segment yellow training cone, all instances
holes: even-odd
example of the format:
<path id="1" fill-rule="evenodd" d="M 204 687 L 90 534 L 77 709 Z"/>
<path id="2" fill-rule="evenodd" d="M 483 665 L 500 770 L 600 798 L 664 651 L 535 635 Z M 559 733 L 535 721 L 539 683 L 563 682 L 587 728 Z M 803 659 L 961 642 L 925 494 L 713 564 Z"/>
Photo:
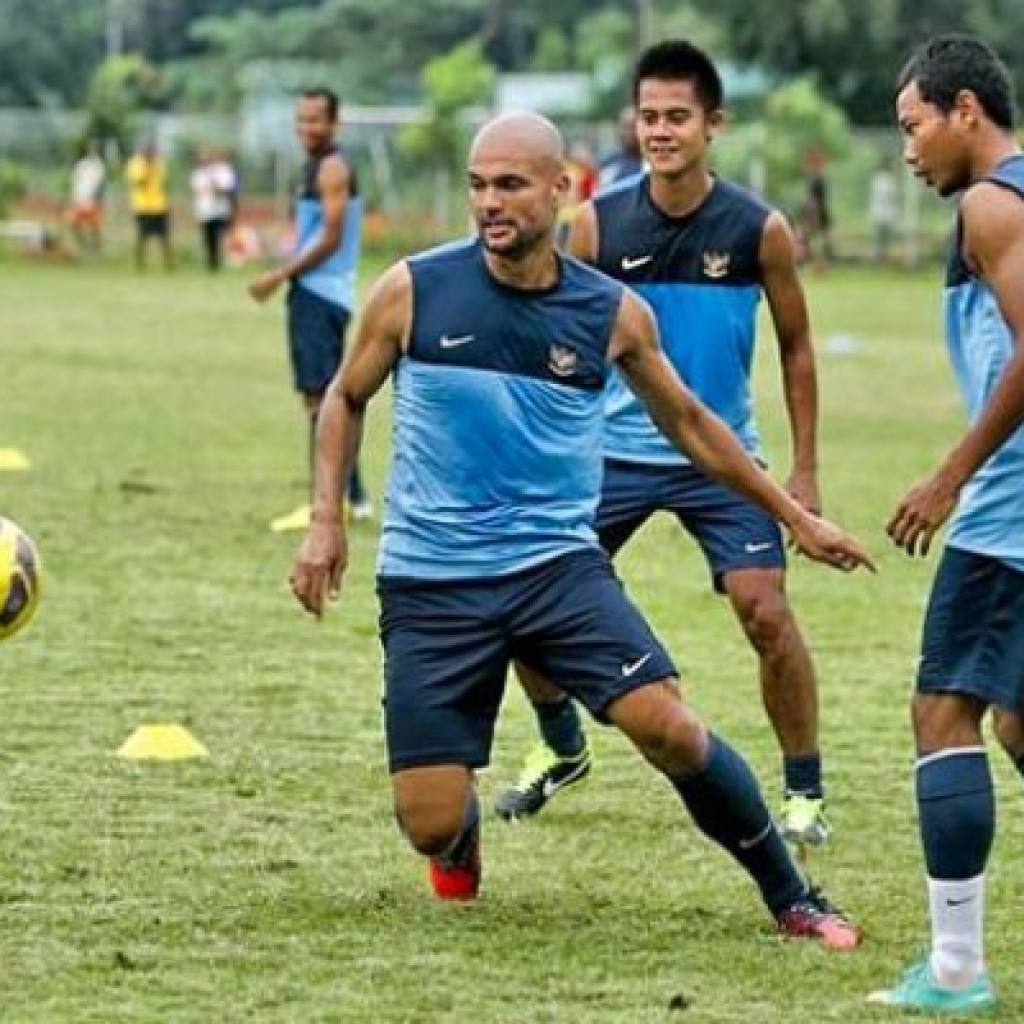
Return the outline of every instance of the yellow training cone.
<path id="1" fill-rule="evenodd" d="M 20 450 L 15 448 L 0 448 L 0 471 L 20 471 L 29 469 L 31 465 L 30 461 L 26 454 Z"/>
<path id="2" fill-rule="evenodd" d="M 145 725 L 137 728 L 117 752 L 118 757 L 134 760 L 159 760 L 166 761 L 199 758 L 209 756 L 207 749 L 184 728 L 177 725 Z"/>

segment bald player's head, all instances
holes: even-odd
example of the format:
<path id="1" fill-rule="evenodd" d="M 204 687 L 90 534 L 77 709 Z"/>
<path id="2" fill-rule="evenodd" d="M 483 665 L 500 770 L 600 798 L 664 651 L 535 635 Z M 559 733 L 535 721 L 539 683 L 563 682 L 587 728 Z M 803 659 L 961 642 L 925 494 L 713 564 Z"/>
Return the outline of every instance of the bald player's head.
<path id="1" fill-rule="evenodd" d="M 569 184 L 564 163 L 564 145 L 558 129 L 544 117 L 533 113 L 519 112 L 503 115 L 487 123 L 477 134 L 470 149 L 468 173 L 471 205 L 482 243 L 489 252 L 509 258 L 521 259 L 552 243 L 558 211 Z"/>
<path id="2" fill-rule="evenodd" d="M 558 129 L 552 122 L 538 114 L 524 111 L 504 114 L 488 122 L 478 131 L 470 150 L 470 165 L 478 159 L 486 159 L 492 154 L 513 155 L 517 158 L 560 169 L 565 157 L 564 142 Z"/>

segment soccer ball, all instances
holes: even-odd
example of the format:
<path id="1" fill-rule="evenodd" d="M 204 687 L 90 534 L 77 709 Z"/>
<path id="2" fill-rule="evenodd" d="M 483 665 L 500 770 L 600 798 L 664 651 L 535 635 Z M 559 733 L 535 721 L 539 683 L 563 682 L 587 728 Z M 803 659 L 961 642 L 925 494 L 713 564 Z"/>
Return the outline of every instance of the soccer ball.
<path id="1" fill-rule="evenodd" d="M 38 552 L 31 537 L 10 520 L 0 517 L 0 640 L 13 635 L 29 623 L 34 615 L 39 601 L 41 582 L 41 564 Z"/>

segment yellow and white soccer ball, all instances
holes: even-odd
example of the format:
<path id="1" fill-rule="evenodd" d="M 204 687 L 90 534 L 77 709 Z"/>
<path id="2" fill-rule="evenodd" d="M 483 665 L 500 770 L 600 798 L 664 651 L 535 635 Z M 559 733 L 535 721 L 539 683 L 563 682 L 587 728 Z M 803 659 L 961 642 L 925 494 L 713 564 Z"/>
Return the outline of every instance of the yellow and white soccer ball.
<path id="1" fill-rule="evenodd" d="M 26 626 L 32 619 L 37 609 L 41 588 L 41 561 L 36 547 L 30 536 L 10 520 L 0 517 L 0 640 L 10 637 Z"/>

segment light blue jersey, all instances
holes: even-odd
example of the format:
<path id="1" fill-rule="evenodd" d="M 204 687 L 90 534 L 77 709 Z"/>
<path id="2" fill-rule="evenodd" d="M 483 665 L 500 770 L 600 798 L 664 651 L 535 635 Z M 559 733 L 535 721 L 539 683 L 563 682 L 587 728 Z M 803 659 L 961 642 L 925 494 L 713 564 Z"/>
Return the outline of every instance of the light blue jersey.
<path id="1" fill-rule="evenodd" d="M 622 287 L 573 259 L 562 259 L 558 285 L 544 291 L 520 291 L 501 284 L 488 271 L 480 244 L 475 239 L 426 252 L 407 261 L 413 281 L 413 322 L 409 346 L 396 367 L 392 465 L 377 568 L 382 578 L 471 580 L 514 573 L 575 550 L 597 546 L 593 524 L 602 476 L 601 441 L 607 350 L 622 294 Z"/>
<path id="2" fill-rule="evenodd" d="M 999 309 L 995 296 L 986 283 L 974 275 L 966 264 L 961 248 L 962 226 L 958 220 L 956 240 L 948 268 L 944 306 L 947 343 L 953 368 L 972 423 L 980 416 L 1015 349 L 1014 338 Z M 972 477 L 961 493 L 959 504 L 948 534 L 948 544 L 959 549 L 995 557 L 1024 573 L 1024 425 L 1018 428 Z M 1024 156 L 1018 155 L 1003 162 L 986 179 L 1015 192 L 1024 202 Z"/>
<path id="3" fill-rule="evenodd" d="M 718 177 L 702 205 L 684 217 L 670 217 L 656 206 L 650 196 L 649 177 L 644 173 L 608 190 L 595 199 L 599 244 L 595 265 L 607 275 L 631 286 L 651 305 L 656 317 L 666 355 L 688 387 L 730 427 L 748 452 L 760 457 L 761 447 L 749 388 L 755 340 L 757 308 L 761 294 L 759 253 L 764 224 L 770 210 L 763 202 L 739 186 Z M 679 465 L 689 460 L 658 430 L 646 410 L 617 373 L 609 381 L 604 449 L 607 458 L 650 464 Z"/>
<path id="4" fill-rule="evenodd" d="M 320 263 L 298 275 L 297 282 L 303 288 L 351 312 L 355 309 L 358 262 L 361 244 L 363 212 L 363 200 L 359 193 L 355 173 L 350 168 L 350 189 L 344 212 L 341 237 L 338 247 Z M 295 204 L 296 234 L 296 249 L 300 252 L 314 243 L 324 231 L 324 214 L 322 201 L 317 184 L 320 167 L 324 160 L 339 155 L 338 148 L 333 146 L 324 152 L 310 158 L 304 166 L 301 185 Z"/>

